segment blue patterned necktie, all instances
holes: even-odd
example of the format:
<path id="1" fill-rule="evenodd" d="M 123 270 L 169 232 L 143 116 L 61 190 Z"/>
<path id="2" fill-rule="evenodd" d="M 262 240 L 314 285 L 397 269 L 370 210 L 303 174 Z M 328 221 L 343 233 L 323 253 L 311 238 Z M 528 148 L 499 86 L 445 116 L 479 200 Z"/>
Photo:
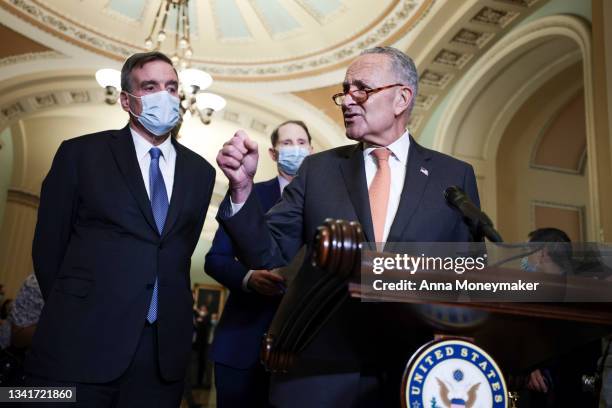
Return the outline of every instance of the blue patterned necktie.
<path id="1" fill-rule="evenodd" d="M 159 166 L 159 158 L 162 153 L 159 148 L 154 147 L 149 150 L 151 157 L 151 161 L 149 171 L 150 201 L 154 218 L 159 234 L 161 235 L 164 227 L 169 205 L 166 187 Z M 158 280 L 156 276 L 153 292 L 148 312 L 146 318 L 149 323 L 153 323 L 157 320 L 158 302 Z"/>

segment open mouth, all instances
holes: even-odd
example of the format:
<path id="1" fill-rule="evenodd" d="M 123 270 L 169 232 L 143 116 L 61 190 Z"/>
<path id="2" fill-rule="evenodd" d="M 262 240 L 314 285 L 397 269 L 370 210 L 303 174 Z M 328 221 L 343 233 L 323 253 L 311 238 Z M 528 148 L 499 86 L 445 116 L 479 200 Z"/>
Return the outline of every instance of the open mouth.
<path id="1" fill-rule="evenodd" d="M 344 114 L 344 118 L 345 122 L 354 120 L 356 118 L 362 116 L 358 113 L 352 112 L 347 112 L 345 113 Z"/>

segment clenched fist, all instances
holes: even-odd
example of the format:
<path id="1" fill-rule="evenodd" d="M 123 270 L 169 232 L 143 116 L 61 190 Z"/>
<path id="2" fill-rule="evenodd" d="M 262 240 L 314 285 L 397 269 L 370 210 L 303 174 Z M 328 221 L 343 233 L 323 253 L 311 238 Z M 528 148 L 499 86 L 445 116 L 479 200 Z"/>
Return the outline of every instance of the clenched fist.
<path id="1" fill-rule="evenodd" d="M 239 129 L 229 141 L 224 144 L 222 149 L 218 153 L 216 161 L 220 168 L 229 180 L 230 192 L 232 201 L 237 204 L 245 202 L 251 192 L 258 161 L 258 150 L 257 143 L 249 138 L 245 131 Z"/>

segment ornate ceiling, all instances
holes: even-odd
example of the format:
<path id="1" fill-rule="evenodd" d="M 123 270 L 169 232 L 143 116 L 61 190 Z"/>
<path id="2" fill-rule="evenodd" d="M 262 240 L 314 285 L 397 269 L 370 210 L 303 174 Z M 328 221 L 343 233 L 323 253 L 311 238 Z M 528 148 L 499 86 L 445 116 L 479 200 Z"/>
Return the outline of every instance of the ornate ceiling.
<path id="1" fill-rule="evenodd" d="M 367 45 L 389 42 L 413 28 L 431 6 L 434 0 L 381 0 L 374 2 L 366 0 L 200 0 L 189 2 L 192 42 L 194 54 L 193 65 L 201 67 L 220 79 L 259 80 L 263 78 L 289 78 L 325 71 L 345 63 Z M 144 51 L 144 39 L 148 37 L 159 5 L 159 1 L 129 0 L 3 0 L 2 7 L 14 15 L 64 40 L 101 55 L 121 61 L 133 52 Z M 171 51 L 174 43 L 168 39 L 163 44 L 162 50 Z M 176 19 L 172 9 L 167 21 L 172 22 Z"/>
<path id="2" fill-rule="evenodd" d="M 534 12 L 546 0 L 380 0 L 376 2 L 364 0 L 190 0 L 191 35 L 194 54 L 192 66 L 208 70 L 225 93 L 244 97 L 275 95 L 282 106 L 290 99 L 311 107 L 314 114 L 337 126 L 340 140 L 342 136 L 342 119 L 329 97 L 339 89 L 347 64 L 363 49 L 377 45 L 394 45 L 413 57 L 421 75 L 420 88 L 410 126 L 415 135 L 422 130 L 438 104 L 473 63 L 489 48 L 514 26 Z M 81 69 L 80 74 L 88 75 L 97 68 L 110 65 L 118 69 L 127 55 L 144 50 L 144 39 L 148 37 L 160 0 L 0 0 L 0 31 L 5 45 L 0 52 L 0 91 L 14 77 Z M 0 123 L 15 117 L 14 101 L 9 105 L 0 106 Z M 170 32 L 161 51 L 172 52 Z"/>

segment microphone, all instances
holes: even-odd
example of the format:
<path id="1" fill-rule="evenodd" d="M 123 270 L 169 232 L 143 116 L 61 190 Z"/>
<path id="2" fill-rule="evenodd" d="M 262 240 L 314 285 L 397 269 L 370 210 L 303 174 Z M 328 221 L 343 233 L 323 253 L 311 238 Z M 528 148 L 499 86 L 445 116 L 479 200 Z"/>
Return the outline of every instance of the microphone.
<path id="1" fill-rule="evenodd" d="M 479 237 L 483 235 L 493 242 L 503 242 L 503 240 L 499 233 L 494 229 L 493 224 L 489 217 L 474 204 L 463 190 L 456 186 L 451 186 L 446 189 L 444 193 L 446 201 L 452 206 L 459 210 L 463 216 L 469 220 L 471 225 Z"/>

